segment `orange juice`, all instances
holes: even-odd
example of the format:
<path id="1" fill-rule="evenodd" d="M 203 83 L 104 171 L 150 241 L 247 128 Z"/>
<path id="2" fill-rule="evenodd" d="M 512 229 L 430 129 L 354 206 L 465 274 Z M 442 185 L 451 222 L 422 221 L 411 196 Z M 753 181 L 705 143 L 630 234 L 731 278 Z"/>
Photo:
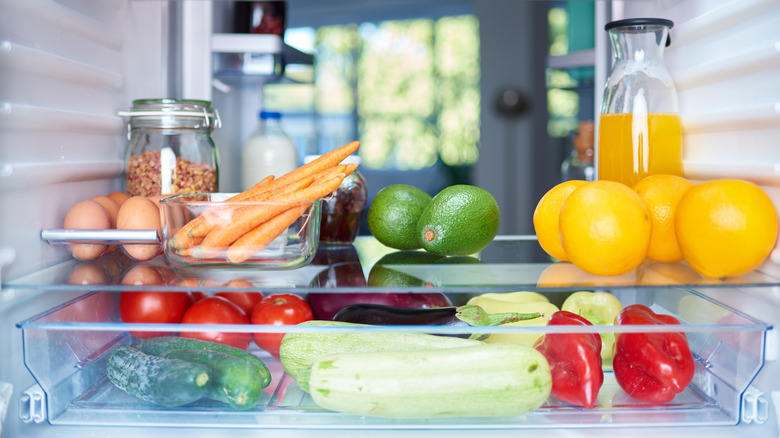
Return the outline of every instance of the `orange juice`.
<path id="1" fill-rule="evenodd" d="M 642 178 L 652 174 L 670 174 L 682 176 L 682 133 L 680 115 L 675 113 L 651 113 L 646 115 L 646 120 L 635 119 L 633 114 L 609 113 L 600 115 L 598 146 L 598 179 L 617 181 L 632 186 Z"/>

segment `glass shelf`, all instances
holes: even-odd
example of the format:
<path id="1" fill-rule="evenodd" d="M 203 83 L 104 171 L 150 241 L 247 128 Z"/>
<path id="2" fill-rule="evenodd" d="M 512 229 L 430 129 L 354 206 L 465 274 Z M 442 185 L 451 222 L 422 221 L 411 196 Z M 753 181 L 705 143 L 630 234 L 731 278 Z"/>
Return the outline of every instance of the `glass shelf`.
<path id="1" fill-rule="evenodd" d="M 119 250 L 87 263 L 72 259 L 3 284 L 3 288 L 67 290 L 131 290 L 138 287 L 121 284 L 123 276 L 136 266 L 152 266 L 161 272 L 164 282 L 161 286 L 174 290 L 192 290 L 215 291 L 231 280 L 242 279 L 265 291 L 290 291 L 311 292 L 336 290 L 349 292 L 402 290 L 424 292 L 433 290 L 443 292 L 542 290 L 582 288 L 623 288 L 681 286 L 716 288 L 721 287 L 780 286 L 777 264 L 768 261 L 758 269 L 743 276 L 713 279 L 703 277 L 684 263 L 662 263 L 646 261 L 636 269 L 619 276 L 605 277 L 588 274 L 568 262 L 554 262 L 540 247 L 534 236 L 499 236 L 480 253 L 467 257 L 440 257 L 421 251 L 396 251 L 381 244 L 371 236 L 359 236 L 353 245 L 337 247 L 320 247 L 312 264 L 289 271 L 256 271 L 249 269 L 218 269 L 194 271 L 178 271 L 172 268 L 162 255 L 148 262 L 135 262 Z"/>

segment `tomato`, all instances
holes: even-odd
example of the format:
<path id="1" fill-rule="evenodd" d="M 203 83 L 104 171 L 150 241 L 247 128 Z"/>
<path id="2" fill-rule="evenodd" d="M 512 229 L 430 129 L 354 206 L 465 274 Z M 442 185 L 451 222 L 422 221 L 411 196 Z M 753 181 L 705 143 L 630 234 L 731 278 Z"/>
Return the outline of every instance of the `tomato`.
<path id="1" fill-rule="evenodd" d="M 260 302 L 264 297 L 262 293 L 258 292 L 231 292 L 225 291 L 216 293 L 215 296 L 219 296 L 228 299 L 242 309 L 247 316 L 250 316 L 256 304 Z"/>
<path id="2" fill-rule="evenodd" d="M 126 291 L 121 293 L 119 304 L 121 320 L 126 323 L 165 323 L 178 324 L 192 302 L 188 293 L 182 292 L 138 291 Z M 170 335 L 170 332 L 130 331 L 132 335 L 141 338 L 148 338 L 152 337 Z"/>
<path id="3" fill-rule="evenodd" d="M 187 293 L 190 295 L 193 304 L 198 302 L 208 297 L 208 296 L 205 292 L 199 291 L 191 291 Z"/>
<path id="4" fill-rule="evenodd" d="M 193 304 L 186 312 L 181 320 L 182 324 L 249 324 L 249 319 L 240 307 L 225 298 L 213 296 L 203 299 Z M 226 344 L 246 350 L 251 342 L 252 333 L 228 332 L 182 332 L 181 336 Z"/>
<path id="5" fill-rule="evenodd" d="M 271 325 L 292 325 L 313 319 L 313 314 L 311 309 L 307 302 L 296 295 L 290 294 L 274 294 L 265 298 L 253 308 L 250 321 L 254 324 Z M 254 333 L 254 342 L 261 348 L 265 350 L 275 357 L 279 357 L 279 349 L 284 333 Z"/>
<path id="6" fill-rule="evenodd" d="M 126 323 L 167 323 L 176 324 L 180 322 L 185 312 L 192 303 L 189 293 L 183 292 L 141 291 L 125 291 L 120 296 L 119 306 L 121 320 Z M 121 284 L 133 286 L 158 286 L 164 283 L 162 275 L 157 268 L 148 264 L 137 264 L 127 271 L 121 280 Z M 170 332 L 131 332 L 132 335 L 141 338 L 147 338 L 159 336 L 170 335 Z"/>

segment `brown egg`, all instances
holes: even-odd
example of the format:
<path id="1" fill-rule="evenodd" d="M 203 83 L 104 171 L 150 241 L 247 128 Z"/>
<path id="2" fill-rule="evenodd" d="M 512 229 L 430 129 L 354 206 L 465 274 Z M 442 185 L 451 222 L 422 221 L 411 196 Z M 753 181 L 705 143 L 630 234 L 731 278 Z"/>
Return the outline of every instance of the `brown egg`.
<path id="1" fill-rule="evenodd" d="M 65 217 L 63 227 L 66 229 L 71 229 L 75 230 L 82 229 L 111 229 L 111 224 L 110 215 L 103 206 L 96 202 L 91 200 L 85 200 L 77 203 L 69 210 Z M 99 244 L 71 244 L 67 246 L 74 257 L 81 260 L 92 260 L 97 258 L 103 254 L 108 246 Z"/>
<path id="2" fill-rule="evenodd" d="M 135 286 L 162 285 L 164 281 L 163 277 L 157 269 L 153 265 L 141 263 L 135 265 L 126 272 L 121 281 L 121 284 L 126 285 Z"/>
<path id="3" fill-rule="evenodd" d="M 68 284 L 79 285 L 84 285 L 109 284 L 109 278 L 104 268 L 99 264 L 95 262 L 87 262 L 78 264 L 70 273 L 67 282 Z"/>
<path id="4" fill-rule="evenodd" d="M 111 221 L 111 228 L 116 228 L 116 222 L 117 216 L 119 209 L 119 205 L 115 201 L 110 198 L 106 196 L 96 196 L 89 199 L 98 203 L 106 209 L 109 214 Z"/>
<path id="5" fill-rule="evenodd" d="M 114 229 L 116 228 L 116 220 L 119 208 L 119 205 L 115 201 L 110 198 L 106 196 L 96 196 L 90 199 L 102 205 L 106 210 L 109 214 L 111 219 L 111 228 Z M 118 245 L 110 245 L 107 250 L 109 253 L 115 251 L 118 247 Z"/>
<path id="6" fill-rule="evenodd" d="M 107 195 L 107 197 L 111 199 L 115 202 L 117 203 L 117 205 L 121 207 L 124 202 L 132 196 L 128 194 L 123 192 L 117 191 L 118 192 L 113 192 Z"/>
<path id="7" fill-rule="evenodd" d="M 161 225 L 159 211 L 154 202 L 145 197 L 139 196 L 133 196 L 125 201 L 120 207 L 117 218 L 117 229 L 132 230 L 147 230 L 151 229 L 156 230 L 161 236 Z M 147 245 L 143 244 L 129 244 L 123 245 L 124 251 L 131 257 L 137 260 L 150 260 L 160 253 L 161 246 L 159 243 Z"/>

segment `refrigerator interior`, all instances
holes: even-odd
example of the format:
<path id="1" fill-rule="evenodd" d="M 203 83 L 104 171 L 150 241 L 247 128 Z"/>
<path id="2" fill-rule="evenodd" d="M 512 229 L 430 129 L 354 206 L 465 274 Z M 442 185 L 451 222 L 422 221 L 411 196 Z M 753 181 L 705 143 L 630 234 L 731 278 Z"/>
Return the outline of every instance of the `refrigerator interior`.
<path id="1" fill-rule="evenodd" d="M 402 428 L 408 434 L 473 435 L 469 428 L 488 429 L 495 435 L 594 436 L 612 427 L 629 427 L 635 436 L 707 434 L 711 436 L 778 436 L 780 396 L 777 357 L 780 344 L 774 325 L 780 322 L 779 255 L 774 253 L 759 275 L 728 286 L 687 285 L 666 277 L 666 287 L 612 284 L 596 285 L 630 302 L 643 302 L 681 317 L 700 359 L 695 382 L 673 408 L 632 410 L 609 400 L 609 407 L 597 412 L 582 412 L 554 406 L 512 421 L 451 421 L 397 422 L 354 418 L 320 411 L 292 383 L 281 378 L 278 361 L 268 359 L 278 378 L 258 409 L 239 414 L 206 404 L 193 409 L 166 411 L 128 401 L 108 385 L 101 375 L 109 349 L 132 341 L 115 313 L 121 287 L 74 287 L 65 280 L 76 264 L 62 245 L 49 245 L 40 239 L 41 230 L 59 228 L 68 207 L 87 197 L 123 189 L 125 120 L 116 114 L 136 98 L 169 94 L 208 99 L 212 98 L 211 1 L 178 1 L 0 0 L 0 285 L 0 322 L 4 336 L 0 340 L 0 436 L 135 436 L 139 433 L 178 436 L 255 436 L 261 433 L 296 436 L 392 435 Z M 684 126 L 685 175 L 697 181 L 727 176 L 756 181 L 779 204 L 776 139 L 780 133 L 780 48 L 780 9 L 773 0 L 658 0 L 597 2 L 596 47 L 592 54 L 598 85 L 607 75 L 610 55 L 602 24 L 621 17 L 660 16 L 676 21 L 665 60 L 677 86 Z M 447 269 L 440 287 L 460 302 L 478 290 L 534 289 L 546 264 L 531 256 L 504 255 L 505 243 L 497 241 L 484 253 L 487 263 L 480 271 Z M 319 293 L 309 283 L 321 269 L 298 270 L 281 290 Z M 82 304 L 106 306 L 106 314 L 74 313 Z M 377 253 L 363 249 L 362 269 L 370 270 Z M 423 276 L 434 271 L 424 267 L 407 267 L 408 274 Z M 544 291 L 557 298 L 575 289 L 554 287 Z M 608 378 L 605 394 L 619 393 Z M 254 105 L 250 97 L 235 105 Z"/>

